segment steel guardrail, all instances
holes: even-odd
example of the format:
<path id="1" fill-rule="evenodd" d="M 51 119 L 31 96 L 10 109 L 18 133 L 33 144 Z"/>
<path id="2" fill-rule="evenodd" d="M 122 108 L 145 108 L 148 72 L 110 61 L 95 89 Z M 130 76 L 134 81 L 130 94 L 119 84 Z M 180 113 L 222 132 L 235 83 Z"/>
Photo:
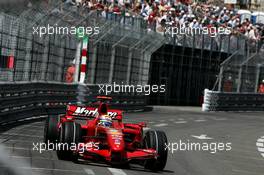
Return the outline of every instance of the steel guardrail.
<path id="1" fill-rule="evenodd" d="M 207 89 L 205 89 L 204 94 L 204 101 L 202 106 L 202 110 L 205 111 L 264 111 L 264 94 L 256 93 L 243 93 L 229 92 L 211 91 Z"/>
<path id="2" fill-rule="evenodd" d="M 18 83 L 0 83 L 0 124 L 17 121 L 36 116 L 39 116 L 65 113 L 66 105 L 71 102 L 75 103 L 81 100 L 84 104 L 91 104 L 96 101 L 97 101 L 96 96 L 104 94 L 99 94 L 99 87 L 96 85 L 65 84 L 61 83 L 47 82 L 20 82 Z M 113 94 L 111 95 L 113 99 L 110 103 L 111 108 L 116 108 L 121 109 L 125 111 L 138 110 L 143 110 L 146 104 L 145 96 L 138 94 L 130 94 L 120 93 L 118 94 Z"/>

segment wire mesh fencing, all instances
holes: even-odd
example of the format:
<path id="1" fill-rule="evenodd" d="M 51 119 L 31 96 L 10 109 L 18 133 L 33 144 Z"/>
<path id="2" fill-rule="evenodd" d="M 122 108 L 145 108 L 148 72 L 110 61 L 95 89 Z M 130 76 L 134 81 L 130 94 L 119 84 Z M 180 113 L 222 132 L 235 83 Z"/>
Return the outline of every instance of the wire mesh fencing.
<path id="1" fill-rule="evenodd" d="M 242 55 L 250 54 L 258 52 L 264 44 L 261 41 L 251 40 L 241 34 L 234 33 L 228 34 L 218 34 L 214 36 L 212 36 L 207 34 L 193 33 L 180 33 L 176 34 L 171 32 L 164 32 L 164 37 L 165 37 L 168 44 L 179 46 L 189 47 L 189 48 L 206 50 L 217 51 L 230 54 L 234 53 L 234 52 L 239 50 Z"/>
<path id="2" fill-rule="evenodd" d="M 156 33 L 147 31 L 144 27 L 144 23 L 139 19 L 125 16 L 121 17 L 115 14 L 95 10 L 91 10 L 87 8 L 73 6 L 63 2 L 53 1 L 49 3 L 40 3 L 26 9 L 18 16 L 2 13 L 1 12 L 0 19 L 1 26 L 0 33 L 1 60 L 7 60 L 0 69 L 1 81 L 51 81 L 64 82 L 67 71 L 76 61 L 76 53 L 80 51 L 77 45 L 83 41 L 75 35 L 83 28 L 87 33 L 87 27 L 90 30 L 99 29 L 98 33 L 92 31 L 89 37 L 87 59 L 87 67 L 85 83 L 91 83 L 91 84 L 121 82 L 146 84 L 148 81 L 149 66 L 151 54 L 164 43 L 164 38 Z M 13 61 L 13 65 L 9 64 Z"/>
<path id="3" fill-rule="evenodd" d="M 64 2 L 52 0 L 46 2 L 42 1 L 25 8 L 22 12 L 17 13 L 17 15 L 4 13 L 0 13 L 0 81 L 48 81 L 65 82 L 68 69 L 76 62 L 76 53 L 80 51 L 78 45 L 82 40 L 75 35 L 80 28 L 99 29 L 98 33 L 93 31 L 89 36 L 88 50 L 87 57 L 88 57 L 85 83 L 91 84 L 110 83 L 148 84 L 150 60 L 152 53 L 166 43 L 189 48 L 221 52 L 231 54 L 230 58 L 223 64 L 218 78 L 219 82 L 219 90 L 223 90 L 223 83 L 231 77 L 235 79 L 232 85 L 231 91 L 247 91 L 246 89 L 253 89 L 245 85 L 248 81 L 244 80 L 239 82 L 238 79 L 251 71 L 248 64 L 243 64 L 242 71 L 240 68 L 242 63 L 247 60 L 257 57 L 262 58 L 261 53 L 261 44 L 236 34 L 211 36 L 202 34 L 180 34 L 172 36 L 167 34 L 162 35 L 156 32 L 147 30 L 147 22 L 141 18 L 116 14 L 111 12 L 97 10 L 93 10 L 83 7 L 74 6 Z"/>
<path id="4" fill-rule="evenodd" d="M 264 49 L 260 48 L 258 51 L 253 47 L 247 47 L 244 49 L 235 51 L 228 59 L 224 61 L 221 65 L 219 76 L 218 89 L 219 91 L 228 92 L 248 92 L 255 93 L 259 92 L 259 86 L 264 83 L 264 71 L 263 67 L 264 59 Z M 252 44 L 250 40 L 248 44 L 247 42 L 246 45 Z M 247 54 L 241 54 L 247 51 Z"/>

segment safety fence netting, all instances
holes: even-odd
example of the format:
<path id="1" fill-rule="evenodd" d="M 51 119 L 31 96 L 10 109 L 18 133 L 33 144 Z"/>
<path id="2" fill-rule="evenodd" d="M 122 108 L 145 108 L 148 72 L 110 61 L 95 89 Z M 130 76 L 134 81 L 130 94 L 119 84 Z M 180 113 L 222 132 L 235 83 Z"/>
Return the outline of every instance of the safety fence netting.
<path id="1" fill-rule="evenodd" d="M 241 55 L 245 55 L 249 52 L 254 53 L 260 50 L 264 45 L 262 41 L 254 40 L 252 40 L 242 34 L 240 34 L 236 32 L 231 32 L 227 34 L 214 34 L 216 35 L 208 34 L 202 34 L 198 32 L 188 32 L 180 34 L 178 33 L 166 32 L 165 30 L 164 35 L 168 44 L 172 44 L 177 46 L 181 46 L 196 49 L 207 50 L 212 51 L 216 51 L 224 53 L 232 54 L 236 51 L 240 51 Z"/>
<path id="2" fill-rule="evenodd" d="M 86 8 L 73 6 L 64 2 L 54 0 L 50 1 L 41 1 L 26 7 L 20 13 L 13 13 L 17 7 L 16 7 L 8 13 L 4 10 L 0 14 L 0 81 L 48 81 L 65 82 L 67 73 L 69 73 L 70 68 L 76 65 L 77 53 L 81 51 L 77 44 L 82 42 L 84 34 L 88 33 L 87 64 L 85 83 L 94 84 L 102 83 L 125 82 L 133 84 L 145 84 L 148 82 L 149 64 L 152 53 L 165 43 L 165 38 L 157 33 L 146 30 L 144 22 L 140 19 L 125 16 L 121 17 L 115 14 Z"/>
<path id="3" fill-rule="evenodd" d="M 260 92 L 260 88 L 264 83 L 264 71 L 263 67 L 264 59 L 264 48 L 256 49 L 253 47 L 246 47 L 236 51 L 227 59 L 221 64 L 220 71 L 218 79 L 218 91 L 227 92 L 234 92 L 241 93 L 245 92 L 250 93 L 256 93 Z M 246 45 L 249 46 L 250 43 Z M 246 52 L 246 54 L 242 53 Z"/>

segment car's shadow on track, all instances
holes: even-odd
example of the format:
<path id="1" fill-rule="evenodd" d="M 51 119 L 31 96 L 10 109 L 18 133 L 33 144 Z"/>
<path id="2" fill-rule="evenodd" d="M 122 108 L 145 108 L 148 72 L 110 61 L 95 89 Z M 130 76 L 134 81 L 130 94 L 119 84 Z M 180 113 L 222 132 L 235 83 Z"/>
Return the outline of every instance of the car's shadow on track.
<path id="1" fill-rule="evenodd" d="M 134 164 L 130 164 L 129 167 L 118 167 L 118 169 L 126 170 L 130 171 L 134 171 L 150 173 L 155 173 L 160 174 L 164 173 L 169 174 L 174 174 L 174 171 L 168 170 L 166 170 L 155 172 L 145 169 L 142 166 Z M 74 162 L 76 163 L 84 165 L 88 165 L 93 166 L 109 168 L 113 168 L 112 166 L 104 163 L 99 163 L 87 161 L 77 161 L 79 162 Z"/>

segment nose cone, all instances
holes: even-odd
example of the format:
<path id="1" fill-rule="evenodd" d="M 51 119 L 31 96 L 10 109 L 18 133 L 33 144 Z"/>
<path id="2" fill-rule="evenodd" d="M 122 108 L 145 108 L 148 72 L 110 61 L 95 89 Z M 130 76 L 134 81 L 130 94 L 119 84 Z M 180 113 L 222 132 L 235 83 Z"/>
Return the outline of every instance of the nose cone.
<path id="1" fill-rule="evenodd" d="M 117 152 L 125 150 L 124 149 L 124 145 L 125 145 L 122 132 L 118 130 L 112 129 L 110 131 L 109 129 L 108 136 L 108 141 L 111 151 Z"/>
<path id="2" fill-rule="evenodd" d="M 123 139 L 121 140 L 117 139 L 113 139 L 113 142 L 111 146 L 111 150 L 117 152 L 125 150 L 124 149 L 124 143 Z"/>

